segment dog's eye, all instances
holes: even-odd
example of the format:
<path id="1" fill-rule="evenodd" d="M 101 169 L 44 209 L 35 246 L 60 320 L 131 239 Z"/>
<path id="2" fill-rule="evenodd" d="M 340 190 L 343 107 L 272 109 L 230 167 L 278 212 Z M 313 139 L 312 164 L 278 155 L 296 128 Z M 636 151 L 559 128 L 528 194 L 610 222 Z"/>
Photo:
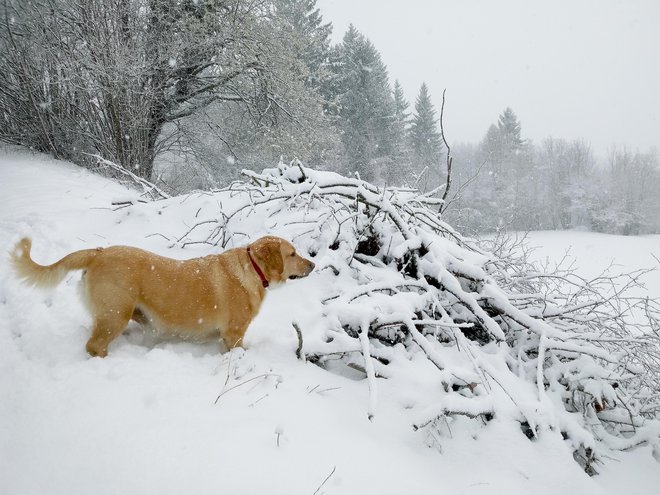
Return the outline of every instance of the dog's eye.
<path id="1" fill-rule="evenodd" d="M 295 256 L 295 252 L 292 252 L 290 256 L 293 257 Z"/>

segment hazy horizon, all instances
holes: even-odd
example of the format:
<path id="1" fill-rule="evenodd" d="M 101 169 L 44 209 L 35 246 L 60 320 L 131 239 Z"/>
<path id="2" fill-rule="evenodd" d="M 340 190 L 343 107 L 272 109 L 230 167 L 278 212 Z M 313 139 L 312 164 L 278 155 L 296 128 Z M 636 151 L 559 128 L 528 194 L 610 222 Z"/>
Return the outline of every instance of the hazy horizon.
<path id="1" fill-rule="evenodd" d="M 399 79 L 412 109 L 421 83 L 426 81 L 439 114 L 443 88 L 447 90 L 445 125 L 447 138 L 454 143 L 479 141 L 505 108 L 510 106 L 521 120 L 523 136 L 537 143 L 547 137 L 586 140 L 597 155 L 604 156 L 612 145 L 625 145 L 634 150 L 646 151 L 653 147 L 660 148 L 660 99 L 656 96 L 660 83 L 657 49 L 660 45 L 660 1 L 625 2 L 609 0 L 539 2 L 520 0 L 468 0 L 460 2 L 408 0 L 402 10 L 400 2 L 367 0 L 356 2 L 344 0 L 318 0 L 324 21 L 333 23 L 333 42 L 339 43 L 350 23 L 375 44 L 388 68 L 391 83 Z"/>

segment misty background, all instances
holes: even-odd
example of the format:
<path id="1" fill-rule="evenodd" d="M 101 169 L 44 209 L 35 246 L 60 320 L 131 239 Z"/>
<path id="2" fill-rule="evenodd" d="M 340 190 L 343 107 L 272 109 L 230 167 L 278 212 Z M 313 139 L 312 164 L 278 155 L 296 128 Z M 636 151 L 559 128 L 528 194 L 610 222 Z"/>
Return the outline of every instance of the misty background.
<path id="1" fill-rule="evenodd" d="M 440 126 L 443 90 L 447 91 L 442 122 L 453 160 L 444 218 L 463 232 L 483 233 L 501 230 L 582 229 L 630 235 L 660 232 L 658 141 L 660 68 L 656 65 L 658 2 L 529 2 L 517 1 L 421 2 L 347 2 L 340 0 L 275 0 L 269 1 L 163 0 L 7 0 L 0 9 L 0 138 L 95 169 L 101 156 L 173 193 L 218 187 L 236 179 L 243 167 L 256 170 L 297 159 L 309 166 L 361 177 L 378 185 L 411 186 L 443 197 L 447 183 L 447 152 Z"/>

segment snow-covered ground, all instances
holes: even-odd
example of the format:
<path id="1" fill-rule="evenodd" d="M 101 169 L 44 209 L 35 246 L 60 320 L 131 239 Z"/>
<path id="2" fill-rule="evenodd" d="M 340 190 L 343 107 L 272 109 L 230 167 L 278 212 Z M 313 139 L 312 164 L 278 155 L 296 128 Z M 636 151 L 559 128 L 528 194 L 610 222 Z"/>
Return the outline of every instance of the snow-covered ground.
<path id="1" fill-rule="evenodd" d="M 245 341 L 249 349 L 220 354 L 219 346 L 157 341 L 134 327 L 112 345 L 107 359 L 89 358 L 84 351 L 90 321 L 77 295 L 78 274 L 73 274 L 52 293 L 21 286 L 3 260 L 0 271 L 0 494 L 156 493 L 311 494 L 400 493 L 431 494 L 581 494 L 656 493 L 660 486 L 660 467 L 646 447 L 617 455 L 598 468 L 602 474 L 592 479 L 582 472 L 561 438 L 546 436 L 532 443 L 509 423 L 493 421 L 478 429 L 458 420 L 451 428 L 459 434 L 437 440 L 412 430 L 409 408 L 395 384 L 384 383 L 379 389 L 378 412 L 372 423 L 367 419 L 368 389 L 366 381 L 337 375 L 295 359 L 296 338 L 287 318 L 294 312 L 303 320 L 323 292 L 322 280 L 314 275 L 271 290 Z M 137 197 L 132 191 L 73 166 L 21 150 L 0 148 L 0 252 L 7 253 L 24 234 L 34 238 L 33 258 L 45 264 L 79 248 L 117 244 L 136 245 L 171 257 L 186 258 L 211 253 L 211 247 L 170 248 L 165 236 L 188 229 L 177 209 L 189 211 L 208 198 L 203 195 L 175 198 L 161 205 L 151 204 L 115 209 L 110 203 Z M 660 236 L 629 238 L 578 232 L 532 233 L 531 244 L 542 246 L 535 256 L 560 258 L 569 246 L 586 276 L 614 261 L 626 269 L 659 266 L 652 253 L 660 257 Z M 648 274 L 649 297 L 660 297 L 660 275 Z"/>

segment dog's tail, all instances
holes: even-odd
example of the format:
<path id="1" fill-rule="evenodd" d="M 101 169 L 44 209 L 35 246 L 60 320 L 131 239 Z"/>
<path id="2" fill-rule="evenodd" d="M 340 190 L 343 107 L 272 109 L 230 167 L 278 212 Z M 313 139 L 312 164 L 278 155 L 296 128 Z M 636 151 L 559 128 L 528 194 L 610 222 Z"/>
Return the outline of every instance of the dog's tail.
<path id="1" fill-rule="evenodd" d="M 90 263 L 102 250 L 102 248 L 92 249 L 77 251 L 66 256 L 55 263 L 45 266 L 38 264 L 31 259 L 30 254 L 32 242 L 29 238 L 24 238 L 18 242 L 11 254 L 11 262 L 19 277 L 25 282 L 33 286 L 45 288 L 53 287 L 60 283 L 65 276 L 69 271 L 83 269 L 87 268 Z"/>

